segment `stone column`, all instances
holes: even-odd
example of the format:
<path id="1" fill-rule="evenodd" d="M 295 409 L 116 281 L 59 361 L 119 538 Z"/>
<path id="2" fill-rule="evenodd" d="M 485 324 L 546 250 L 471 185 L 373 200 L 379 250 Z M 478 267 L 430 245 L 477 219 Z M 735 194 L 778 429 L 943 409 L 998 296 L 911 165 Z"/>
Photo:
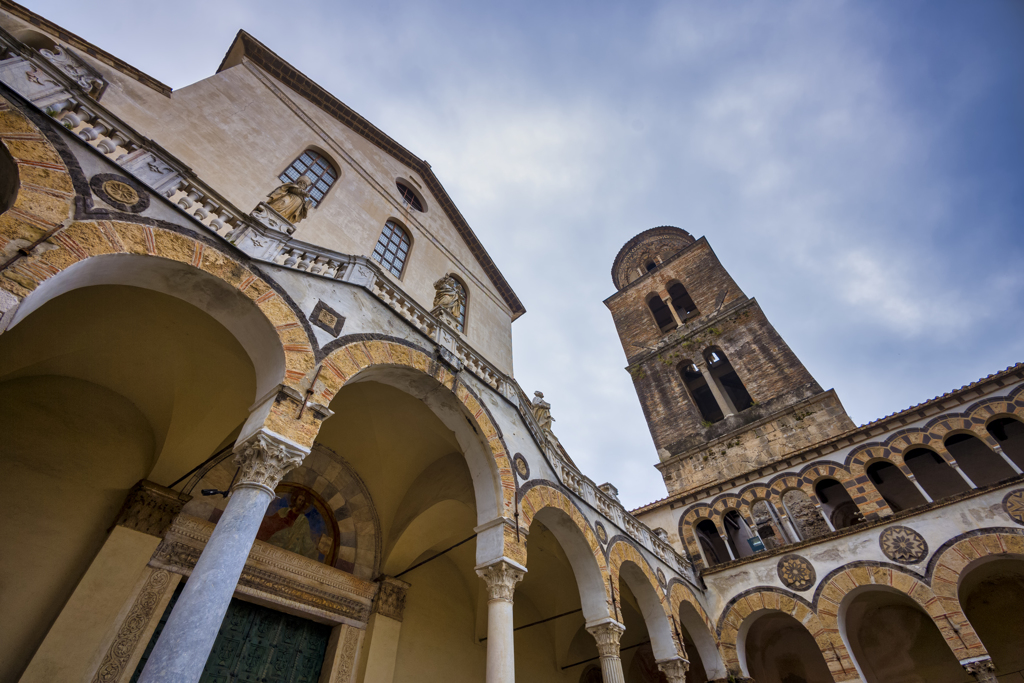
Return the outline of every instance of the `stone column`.
<path id="1" fill-rule="evenodd" d="M 990 444 L 991 448 L 1012 468 L 1017 475 L 1020 475 L 1024 473 L 1005 452 L 999 444 Z"/>
<path id="2" fill-rule="evenodd" d="M 955 460 L 950 463 L 953 468 L 958 474 L 972 490 L 978 488 L 976 484 L 969 478 L 967 474 L 963 472 L 958 463 L 957 464 Z"/>
<path id="3" fill-rule="evenodd" d="M 791 537 L 790 542 L 795 543 L 803 540 L 797 528 L 791 518 L 787 514 L 783 513 L 780 516 L 784 523 L 788 533 Z"/>
<path id="4" fill-rule="evenodd" d="M 706 363 L 702 361 L 703 362 L 695 363 L 702 374 L 715 399 L 726 418 L 735 415 L 737 411 L 735 407 L 721 389 L 717 381 L 712 375 Z"/>
<path id="5" fill-rule="evenodd" d="M 384 576 L 379 581 L 379 589 L 373 605 L 373 610 L 367 630 L 369 639 L 367 650 L 364 683 L 392 683 L 397 659 L 398 646 L 407 592 L 410 584 L 392 577 Z"/>
<path id="6" fill-rule="evenodd" d="M 817 503 L 814 503 L 815 510 L 818 514 L 825 522 L 830 531 L 834 531 L 836 530 L 833 524 L 828 515 L 823 513 L 821 505 Z"/>
<path id="7" fill-rule="evenodd" d="M 670 311 L 675 321 L 676 321 L 677 327 L 681 327 L 683 323 L 682 319 L 679 317 L 678 313 L 674 307 L 673 303 L 670 296 L 669 296 L 666 291 L 665 296 L 661 297 L 663 301 Z"/>
<path id="8" fill-rule="evenodd" d="M 912 473 L 908 474 L 905 474 L 907 478 L 917 489 L 921 494 L 928 504 L 933 502 L 933 500 L 931 497 Z"/>
<path id="9" fill-rule="evenodd" d="M 727 533 L 722 532 L 724 533 L 720 533 L 720 537 L 722 540 L 731 561 L 732 560 L 736 560 L 737 558 L 732 549 Z"/>
<path id="10" fill-rule="evenodd" d="M 659 669 L 665 676 L 669 683 L 685 683 L 689 662 L 685 659 L 677 658 L 659 661 L 658 660 L 657 665 Z"/>
<path id="11" fill-rule="evenodd" d="M 140 683 L 196 683 L 200 678 L 262 520 L 274 495 L 274 489 L 286 473 L 300 464 L 308 451 L 267 432 L 261 430 L 236 448 L 235 462 L 240 466 L 239 476 L 228 503 L 165 625 L 140 678 Z"/>
<path id="12" fill-rule="evenodd" d="M 515 683 L 514 656 L 513 597 L 516 585 L 524 576 L 526 569 L 514 561 L 504 558 L 492 564 L 476 568 L 477 574 L 486 582 L 488 594 L 488 615 L 486 669 L 486 683 Z"/>
<path id="13" fill-rule="evenodd" d="M 604 683 L 625 683 L 625 679 L 620 658 L 620 639 L 625 629 L 624 625 L 610 618 L 608 618 L 600 622 L 587 626 L 587 631 L 595 637 L 599 653 L 602 675 Z"/>

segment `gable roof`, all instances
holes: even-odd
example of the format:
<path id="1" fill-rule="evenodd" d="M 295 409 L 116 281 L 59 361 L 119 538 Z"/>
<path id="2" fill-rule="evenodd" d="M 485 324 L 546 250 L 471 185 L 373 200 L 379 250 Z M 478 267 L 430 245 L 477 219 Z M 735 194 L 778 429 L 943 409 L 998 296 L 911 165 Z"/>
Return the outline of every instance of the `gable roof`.
<path id="1" fill-rule="evenodd" d="M 219 72 L 241 63 L 243 57 L 346 126 L 391 156 L 419 173 L 439 205 L 483 268 L 502 298 L 511 309 L 513 321 L 527 311 L 499 270 L 467 222 L 432 171 L 429 163 L 413 154 L 245 31 L 240 29 L 217 71 Z"/>

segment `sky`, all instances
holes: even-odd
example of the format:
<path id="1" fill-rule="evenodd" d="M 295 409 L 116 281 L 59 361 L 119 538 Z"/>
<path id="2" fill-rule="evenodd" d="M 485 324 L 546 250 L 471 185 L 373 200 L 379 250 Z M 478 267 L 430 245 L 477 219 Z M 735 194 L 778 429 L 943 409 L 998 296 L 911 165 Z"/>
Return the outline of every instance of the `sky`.
<path id="1" fill-rule="evenodd" d="M 310 1 L 300 3 L 180 0 L 174 3 L 38 0 L 25 5 L 177 89 L 213 74 L 238 29 L 246 30 L 421 158 L 426 159 L 529 311 L 513 325 L 516 378 L 529 395 L 541 389 L 552 406 L 555 432 L 579 467 L 598 484 L 611 480 L 628 509 L 666 496 L 655 453 L 609 312 L 601 302 L 615 292 L 609 273 L 613 258 L 630 237 L 653 226 L 674 225 L 707 240 L 745 293 L 755 299 L 822 387 L 835 389 L 855 424 L 863 424 L 959 387 L 1024 359 L 1024 3 L 1019 0 L 860 0 L 557 2 Z"/>

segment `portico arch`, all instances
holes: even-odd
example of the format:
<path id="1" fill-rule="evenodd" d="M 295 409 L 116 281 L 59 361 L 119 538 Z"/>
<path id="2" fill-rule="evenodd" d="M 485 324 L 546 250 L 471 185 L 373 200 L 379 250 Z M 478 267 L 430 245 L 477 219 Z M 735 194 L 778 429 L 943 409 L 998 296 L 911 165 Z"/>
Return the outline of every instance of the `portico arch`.
<path id="1" fill-rule="evenodd" d="M 650 636 L 655 659 L 659 661 L 685 656 L 677 646 L 671 625 L 668 600 L 648 562 L 632 544 L 624 540 L 619 540 L 614 542 L 609 550 L 609 572 L 617 593 L 620 579 L 625 582 L 637 600 L 646 626 Z"/>
<path id="2" fill-rule="evenodd" d="M 673 613 L 679 621 L 679 626 L 684 636 L 688 635 L 699 655 L 707 680 L 726 678 L 728 674 L 720 653 L 716 639 L 714 626 L 695 594 L 677 579 L 670 582 L 669 599 Z M 693 669 L 695 659 L 688 650 L 687 657 L 690 661 L 690 668 Z"/>

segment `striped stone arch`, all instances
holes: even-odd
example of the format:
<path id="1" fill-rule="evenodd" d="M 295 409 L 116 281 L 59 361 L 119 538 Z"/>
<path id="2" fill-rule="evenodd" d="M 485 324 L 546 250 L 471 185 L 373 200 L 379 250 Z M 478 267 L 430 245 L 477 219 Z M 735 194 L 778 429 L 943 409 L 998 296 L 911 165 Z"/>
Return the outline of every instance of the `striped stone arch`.
<path id="1" fill-rule="evenodd" d="M 941 415 L 926 423 L 923 428 L 939 443 L 932 443 L 937 448 L 942 445 L 945 439 L 950 435 L 957 432 L 967 432 L 984 441 L 991 438 L 985 427 L 985 420 L 980 415 L 977 420 L 973 419 L 965 414 L 957 413 Z"/>
<path id="2" fill-rule="evenodd" d="M 964 614 L 959 597 L 960 582 L 983 558 L 997 556 L 1024 558 L 1024 530 L 1008 533 L 1001 530 L 997 532 L 983 533 L 976 532 L 952 539 L 936 552 L 931 561 L 929 569 L 931 590 L 951 618 L 958 624 L 971 657 L 985 655 L 985 648 Z M 947 632 L 942 632 L 950 643 Z"/>
<path id="3" fill-rule="evenodd" d="M 475 429 L 485 440 L 497 467 L 501 488 L 499 515 L 509 520 L 514 516 L 516 484 L 510 464 L 510 457 L 501 434 L 488 412 L 471 389 L 457 378 L 444 364 L 434 359 L 421 349 L 401 340 L 366 338 L 357 338 L 332 349 L 321 363 L 322 369 L 312 390 L 314 401 L 327 406 L 344 385 L 367 369 L 383 367 L 401 367 L 415 370 L 434 379 L 440 386 L 452 392 L 469 413 Z M 525 561 L 525 540 L 516 541 L 514 527 L 505 532 L 507 556 L 517 561 L 520 556 Z"/>
<path id="4" fill-rule="evenodd" d="M 767 610 L 790 615 L 806 628 L 817 644 L 834 680 L 838 682 L 857 679 L 858 675 L 839 633 L 830 631 L 808 601 L 788 591 L 772 587 L 757 587 L 743 592 L 730 600 L 719 620 L 717 628 L 722 656 L 730 671 L 741 671 L 737 646 L 739 632 L 745 620 L 753 614 Z"/>
<path id="5" fill-rule="evenodd" d="M 608 550 L 608 570 L 616 602 L 621 606 L 620 587 L 620 572 L 623 565 L 628 562 L 634 564 L 643 574 L 654 591 L 660 605 L 661 613 L 665 620 L 660 626 L 663 630 L 661 634 L 667 643 L 671 643 L 671 647 L 678 656 L 685 658 L 685 654 L 672 633 L 671 625 L 674 615 L 671 604 L 664 590 L 661 586 L 651 566 L 640 550 L 622 537 L 612 542 Z M 655 630 L 660 625 L 646 623 L 653 645 L 656 638 Z M 634 590 L 634 595 L 642 602 L 642 597 Z M 621 615 L 617 619 L 622 620 Z"/>
<path id="6" fill-rule="evenodd" d="M 1003 417 L 1012 417 L 1024 422 L 1024 385 L 1020 385 L 1010 397 L 994 397 L 981 400 L 969 406 L 965 413 L 975 425 L 981 423 L 984 428 L 991 420 Z"/>
<path id="7" fill-rule="evenodd" d="M 735 510 L 752 529 L 753 524 L 749 514 L 744 514 L 743 503 L 740 497 L 733 493 L 727 493 L 719 496 L 712 502 L 711 506 L 713 513 L 712 520 L 720 530 L 724 530 L 724 515 L 731 510 Z"/>
<path id="8" fill-rule="evenodd" d="M 783 495 L 792 490 L 800 490 L 814 499 L 813 488 L 809 493 L 805 486 L 805 482 L 802 476 L 798 474 L 790 472 L 785 472 L 778 475 L 771 480 L 768 485 L 769 490 L 774 498 L 781 503 Z"/>
<path id="9" fill-rule="evenodd" d="M 868 467 L 875 462 L 884 460 L 892 463 L 903 469 L 902 452 L 897 456 L 892 449 L 880 443 L 869 443 L 860 445 L 849 453 L 845 461 L 845 466 L 854 478 L 864 476 Z"/>
<path id="10" fill-rule="evenodd" d="M 700 521 L 707 519 L 714 522 L 714 512 L 709 504 L 703 503 L 699 503 L 692 506 L 680 517 L 679 524 L 679 534 L 689 553 L 692 558 L 700 558 L 701 556 L 699 545 L 694 532 L 694 526 Z"/>
<path id="11" fill-rule="evenodd" d="M 679 622 L 679 627 L 685 629 L 696 647 L 705 666 L 707 678 L 711 680 L 728 677 L 719 651 L 717 632 L 714 624 L 692 590 L 677 578 L 669 582 L 668 596 L 670 609 Z M 692 657 L 685 655 L 683 656 L 692 661 Z M 687 605 L 685 613 L 683 610 L 683 604 Z M 687 611 L 692 618 L 686 617 Z"/>
<path id="12" fill-rule="evenodd" d="M 866 519 L 874 519 L 892 515 L 892 511 L 882 497 L 866 473 L 855 476 L 843 465 L 829 461 L 817 461 L 804 468 L 801 473 L 805 483 L 804 489 L 813 500 L 817 500 L 815 489 L 815 485 L 821 478 L 831 478 L 841 483 Z"/>
<path id="13" fill-rule="evenodd" d="M 838 638 L 839 630 L 838 616 L 841 604 L 848 594 L 861 587 L 872 587 L 895 590 L 911 598 L 928 614 L 959 661 L 974 657 L 986 656 L 987 652 L 974 630 L 965 617 L 957 599 L 937 595 L 932 588 L 919 577 L 904 569 L 891 565 L 885 565 L 853 563 L 833 571 L 821 581 L 815 595 L 816 610 L 827 632 Z M 960 632 L 954 631 L 954 623 Z"/>
<path id="14" fill-rule="evenodd" d="M 606 577 L 609 573 L 607 561 L 599 540 L 590 524 L 579 509 L 565 493 L 558 489 L 545 485 L 536 485 L 530 487 L 520 499 L 520 526 L 528 533 L 536 514 L 542 510 L 549 507 L 559 509 L 566 513 L 583 535 L 590 548 L 601 574 Z M 611 611 L 611 592 L 605 587 L 608 600 L 609 614 Z M 527 566 L 524 559 L 523 565 Z"/>

